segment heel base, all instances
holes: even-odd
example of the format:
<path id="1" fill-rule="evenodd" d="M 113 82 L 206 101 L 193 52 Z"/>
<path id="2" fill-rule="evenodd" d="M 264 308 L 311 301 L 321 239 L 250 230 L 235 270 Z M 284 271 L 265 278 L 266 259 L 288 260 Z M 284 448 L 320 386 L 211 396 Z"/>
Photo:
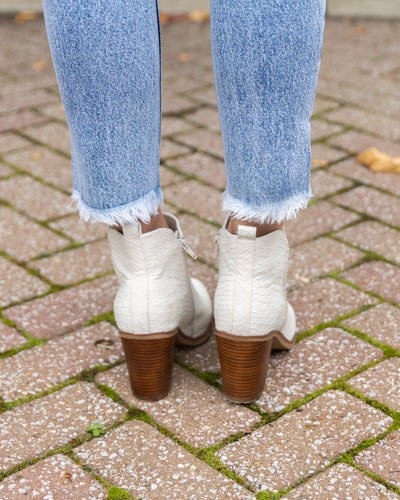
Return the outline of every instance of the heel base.
<path id="1" fill-rule="evenodd" d="M 152 335 L 135 335 L 123 332 L 119 332 L 124 349 L 129 376 L 131 388 L 134 395 L 142 400 L 155 401 L 165 398 L 168 394 L 171 384 L 174 349 L 174 344 L 176 332 L 169 332 Z"/>
<path id="2" fill-rule="evenodd" d="M 246 341 L 242 336 L 239 341 L 236 336 L 221 332 L 222 336 L 216 333 L 218 350 L 220 359 L 223 389 L 225 397 L 230 401 L 236 403 L 250 403 L 256 401 L 262 394 L 265 384 L 269 360 L 272 344 L 272 337 L 257 340 L 253 339 Z"/>

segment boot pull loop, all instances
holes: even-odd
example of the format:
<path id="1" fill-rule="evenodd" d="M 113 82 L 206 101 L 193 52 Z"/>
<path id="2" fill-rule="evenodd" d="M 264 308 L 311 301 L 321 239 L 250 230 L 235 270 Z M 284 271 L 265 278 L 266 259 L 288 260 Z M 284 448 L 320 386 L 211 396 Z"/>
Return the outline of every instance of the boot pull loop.
<path id="1" fill-rule="evenodd" d="M 238 225 L 237 231 L 237 235 L 239 238 L 252 239 L 256 239 L 257 228 L 253 226 Z"/>

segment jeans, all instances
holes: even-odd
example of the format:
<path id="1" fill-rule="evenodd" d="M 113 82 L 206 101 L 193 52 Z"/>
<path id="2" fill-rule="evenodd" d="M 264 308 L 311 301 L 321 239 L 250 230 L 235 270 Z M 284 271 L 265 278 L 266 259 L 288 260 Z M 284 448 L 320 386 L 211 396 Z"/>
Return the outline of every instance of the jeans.
<path id="1" fill-rule="evenodd" d="M 148 221 L 163 201 L 159 180 L 159 158 L 161 127 L 161 66 L 160 33 L 157 0 L 42 0 L 49 43 L 70 132 L 74 184 L 73 199 L 77 201 L 81 216 L 86 220 L 101 221 L 110 225 Z M 306 206 L 310 197 L 310 122 L 319 68 L 324 25 L 325 0 L 211 0 L 211 35 L 213 63 L 225 157 L 227 184 L 222 208 L 241 218 L 258 222 L 282 221 L 294 217 L 298 210 Z"/>

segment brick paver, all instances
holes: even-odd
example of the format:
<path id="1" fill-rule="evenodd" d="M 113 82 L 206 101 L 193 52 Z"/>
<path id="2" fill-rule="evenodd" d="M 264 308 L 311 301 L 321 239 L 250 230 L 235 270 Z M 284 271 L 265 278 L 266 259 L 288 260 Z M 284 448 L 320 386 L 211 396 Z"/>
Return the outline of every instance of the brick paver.
<path id="1" fill-rule="evenodd" d="M 341 274 L 341 277 L 354 283 L 359 286 L 362 290 L 373 292 L 378 294 L 387 300 L 399 303 L 400 301 L 400 289 L 399 285 L 400 279 L 400 270 L 399 268 L 385 262 L 379 261 L 371 261 L 361 265 L 361 266 L 351 269 Z"/>
<path id="2" fill-rule="evenodd" d="M 78 215 L 73 215 L 59 219 L 49 224 L 50 227 L 62 233 L 73 240 L 78 243 L 86 243 L 105 236 L 106 234 L 106 225 L 99 223 L 92 223 L 88 224 L 83 222 Z"/>
<path id="3" fill-rule="evenodd" d="M 70 200 L 68 196 L 42 184 L 34 180 L 30 177 L 20 175 L 0 182 L 0 198 L 14 205 L 17 209 L 34 218 L 41 221 L 61 216 L 75 211 L 75 208 L 71 206 Z"/>
<path id="4" fill-rule="evenodd" d="M 169 163 L 184 173 L 195 176 L 199 178 L 207 183 L 211 184 L 220 189 L 224 189 L 226 185 L 225 172 L 224 163 L 211 156 L 197 152 L 193 154 L 169 161 Z"/>
<path id="5" fill-rule="evenodd" d="M 232 434 L 239 432 L 249 432 L 252 426 L 260 420 L 260 416 L 244 407 L 239 407 L 225 401 L 222 392 L 210 386 L 179 366 L 174 366 L 171 391 L 165 399 L 157 402 L 150 402 L 140 401 L 132 395 L 126 365 L 121 365 L 95 377 L 97 382 L 108 386 L 118 393 L 130 405 L 143 409 L 159 424 L 165 426 L 182 440 L 195 447 L 205 447 L 213 445 Z M 182 407 L 186 408 L 185 412 L 180 411 Z"/>
<path id="6" fill-rule="evenodd" d="M 123 358 L 122 346 L 116 329 L 109 324 L 102 322 L 49 341 L 43 345 L 19 353 L 12 357 L 0 360 L 0 394 L 6 402 L 30 395 L 49 388 L 68 379 L 84 370 L 92 367 L 116 362 Z"/>
<path id="7" fill-rule="evenodd" d="M 333 271 L 343 269 L 355 263 L 365 255 L 361 252 L 339 243 L 332 239 L 323 237 L 318 239 L 301 244 L 291 249 L 289 258 L 288 287 L 290 288 L 303 286 L 318 277 Z"/>
<path id="8" fill-rule="evenodd" d="M 347 228 L 342 231 L 335 233 L 335 236 L 361 248 L 379 254 L 388 259 L 400 264 L 400 255 L 398 250 L 400 247 L 400 232 L 387 226 L 374 221 L 367 221 Z"/>
<path id="9" fill-rule="evenodd" d="M 20 267 L 1 257 L 0 258 L 0 306 L 6 306 L 11 303 L 20 301 L 38 295 L 45 293 L 50 289 L 49 285 L 28 273 Z"/>
<path id="10" fill-rule="evenodd" d="M 270 412 L 282 410 L 291 402 L 317 390 L 321 389 L 337 378 L 358 367 L 379 358 L 383 355 L 381 350 L 339 329 L 329 328 L 306 338 L 299 343 L 289 352 L 277 352 L 271 356 L 265 388 L 261 397 L 257 402 L 258 406 L 264 410 Z M 330 370 L 325 370 L 328 365 Z"/>
<path id="11" fill-rule="evenodd" d="M 20 148 L 24 146 L 28 146 L 30 143 L 23 138 L 12 133 L 0 133 L 0 150 L 2 155 L 10 151 Z"/>
<path id="12" fill-rule="evenodd" d="M 312 121 L 311 130 L 311 139 L 313 142 L 319 140 L 324 139 L 328 137 L 338 133 L 338 132 L 342 131 L 343 127 L 339 125 L 331 124 L 321 120 L 316 119 Z"/>
<path id="13" fill-rule="evenodd" d="M 330 171 L 356 180 L 365 184 L 378 187 L 391 192 L 397 195 L 400 195 L 400 176 L 397 174 L 385 173 L 383 176 L 382 173 L 372 171 L 368 169 L 368 167 L 361 165 L 353 158 L 339 163 L 331 167 Z"/>
<path id="14" fill-rule="evenodd" d="M 400 350 L 400 337 L 398 333 L 400 330 L 400 309 L 388 304 L 381 304 L 372 308 L 342 322 L 343 324 L 366 333 L 377 340 L 383 343 L 388 344 Z"/>
<path id="15" fill-rule="evenodd" d="M 26 217 L 5 206 L 0 206 L 0 249 L 8 254 L 15 259 L 24 261 L 36 257 L 43 253 L 53 252 L 71 244 L 68 240 L 37 224 Z M 26 237 L 29 233 L 29 238 Z"/>
<path id="16" fill-rule="evenodd" d="M 325 233 L 340 229 L 340 228 L 357 220 L 359 217 L 353 212 L 348 211 L 324 201 L 321 201 L 316 204 L 299 213 L 296 219 L 288 221 L 285 225 L 285 229 L 290 245 L 293 246 Z"/>
<path id="17" fill-rule="evenodd" d="M 229 479 L 216 471 L 203 462 L 195 458 L 192 454 L 158 432 L 154 428 L 141 421 L 133 421 L 125 424 L 117 429 L 110 431 L 105 437 L 80 446 L 74 451 L 80 459 L 107 480 L 126 489 L 137 498 L 160 499 L 160 497 L 175 499 L 207 499 L 211 500 L 233 498 L 244 500 L 255 498 L 252 494 Z"/>
<path id="18" fill-rule="evenodd" d="M 296 317 L 297 331 L 300 332 L 308 330 L 322 323 L 333 320 L 365 305 L 375 303 L 376 299 L 330 278 L 327 278 L 310 284 L 303 288 L 292 292 L 288 296 L 289 300 L 296 312 Z"/>
<path id="19" fill-rule="evenodd" d="M 163 139 L 161 143 L 160 154 L 161 159 L 164 160 L 178 156 L 190 152 L 190 149 L 186 147 L 167 139 Z"/>
<path id="20" fill-rule="evenodd" d="M 352 153 L 358 153 L 371 147 L 375 147 L 391 155 L 396 156 L 400 156 L 400 145 L 392 141 L 378 139 L 369 135 L 360 133 L 355 131 L 350 131 L 336 137 L 329 139 L 329 144 L 340 147 Z"/>
<path id="21" fill-rule="evenodd" d="M 335 196 L 334 201 L 340 204 L 379 219 L 389 224 L 400 227 L 400 199 L 381 192 L 366 186 L 360 186 L 342 195 Z"/>
<path id="22" fill-rule="evenodd" d="M 0 163 L 0 177 L 7 177 L 13 174 L 14 174 L 14 170 L 8 166 L 2 163 Z"/>
<path id="23" fill-rule="evenodd" d="M 101 240 L 75 249 L 55 254 L 49 257 L 37 260 L 29 264 L 29 268 L 36 269 L 40 274 L 56 284 L 63 285 L 70 285 L 75 283 L 80 280 L 92 278 L 98 275 L 106 273 L 112 270 L 112 265 L 110 251 L 107 241 Z"/>
<path id="24" fill-rule="evenodd" d="M 65 499 L 75 500 L 78 498 L 81 500 L 105 500 L 107 497 L 107 489 L 76 464 L 73 460 L 60 454 L 56 454 L 21 471 L 15 473 L 8 477 L 0 483 L 0 496 L 7 498 L 22 498 L 30 500 L 35 498 L 52 499 L 60 500 Z"/>
<path id="25" fill-rule="evenodd" d="M 300 479 L 321 469 L 337 456 L 358 443 L 373 436 L 389 427 L 393 420 L 378 410 L 366 405 L 359 400 L 345 393 L 338 391 L 330 391 L 320 396 L 315 400 L 301 408 L 300 412 L 294 411 L 245 437 L 240 441 L 228 445 L 216 453 L 222 461 L 247 480 L 258 490 L 274 490 L 287 488 Z"/>
<path id="26" fill-rule="evenodd" d="M 400 358 L 391 358 L 369 369 L 365 372 L 351 379 L 348 383 L 356 389 L 365 394 L 369 397 L 378 401 L 397 411 L 400 410 Z"/>
<path id="27" fill-rule="evenodd" d="M 312 154 L 312 168 L 323 167 L 328 163 L 337 161 L 347 156 L 347 152 L 330 147 L 324 143 L 317 143 L 312 144 L 311 150 Z"/>
<path id="28" fill-rule="evenodd" d="M 12 328 L 6 325 L 2 322 L 0 322 L 0 352 L 15 348 L 20 346 L 26 342 L 25 338 Z"/>
<path id="29" fill-rule="evenodd" d="M 67 126 L 57 123 L 50 122 L 41 125 L 29 127 L 23 130 L 23 134 L 34 140 L 58 150 L 66 154 L 70 155 L 70 140 Z"/>
<path id="30" fill-rule="evenodd" d="M 395 119 L 376 114 L 372 114 L 371 112 L 347 106 L 344 106 L 339 109 L 324 115 L 329 119 L 333 121 L 363 129 L 374 134 L 378 134 L 387 138 L 397 140 L 400 136 L 400 127 L 398 123 Z"/>
<path id="31" fill-rule="evenodd" d="M 4 311 L 4 316 L 13 321 L 19 326 L 38 338 L 52 338 L 82 324 L 95 316 L 111 311 L 117 287 L 117 281 L 115 276 L 109 276 L 65 290 L 19 305 L 10 308 Z"/>
<path id="32" fill-rule="evenodd" d="M 355 468 L 345 463 L 339 463 L 314 477 L 303 485 L 296 488 L 282 497 L 286 500 L 320 500 L 323 498 L 328 498 L 334 500 L 344 500 L 351 499 L 366 500 L 373 499 L 398 500 L 400 495 L 388 490 L 381 484 L 375 481 Z"/>
<path id="33" fill-rule="evenodd" d="M 396 430 L 389 434 L 386 438 L 369 448 L 361 452 L 355 459 L 355 463 L 368 470 L 374 472 L 384 479 L 400 488 L 400 474 L 399 470 L 400 466 L 400 456 L 399 452 L 400 444 L 400 431 Z"/>
<path id="34" fill-rule="evenodd" d="M 165 189 L 164 194 L 166 201 L 192 212 L 196 212 L 201 217 L 210 221 L 215 221 L 222 224 L 226 216 L 221 211 L 222 194 L 214 188 L 200 184 L 194 180 L 189 180 L 177 186 L 172 186 Z"/>
<path id="35" fill-rule="evenodd" d="M 37 146 L 31 146 L 8 154 L 4 156 L 5 160 L 16 167 L 44 180 L 45 181 L 68 191 L 72 191 L 72 176 L 70 160 L 45 148 Z"/>
<path id="36" fill-rule="evenodd" d="M 227 402 L 213 383 L 220 383 L 218 353 L 214 334 L 203 346 L 175 349 L 175 367 L 171 394 L 162 402 L 140 402 L 131 393 L 117 329 L 110 323 L 117 282 L 115 275 L 101 276 L 112 271 L 105 225 L 82 223 L 67 194 L 71 192 L 70 140 L 64 110 L 58 95 L 42 17 L 18 25 L 11 17 L 0 17 L 1 45 L 0 68 L 0 462 L 3 470 L 16 467 L 10 476 L 0 475 L 0 498 L 90 499 L 122 496 L 106 485 L 124 488 L 135 498 L 249 499 L 265 489 L 267 498 L 400 499 L 399 430 L 373 445 L 376 439 L 392 422 L 390 416 L 400 411 L 399 379 L 400 323 L 400 174 L 375 173 L 358 163 L 355 155 L 372 146 L 394 156 L 400 156 L 398 116 L 400 112 L 398 35 L 400 22 L 327 19 L 321 68 L 312 122 L 312 188 L 315 198 L 285 229 L 291 246 L 288 282 L 289 299 L 296 310 L 298 333 L 316 329 L 288 351 L 272 352 L 265 389 L 257 404 L 249 408 Z M 161 168 L 160 179 L 168 211 L 178 215 L 188 243 L 199 256 L 199 260 L 188 259 L 189 272 L 204 282 L 212 298 L 217 284 L 214 237 L 225 217 L 220 208 L 225 181 L 222 143 L 213 81 L 209 23 L 174 22 L 161 26 L 163 63 Z M 83 445 L 80 439 L 93 422 L 117 427 Z M 364 440 L 362 452 L 323 470 L 332 460 Z M 116 392 L 130 406 L 129 415 L 123 400 L 111 401 Z M 141 421 L 152 418 L 160 427 Z M 328 320 L 334 327 L 321 329 Z M 293 487 L 287 494 L 277 490 Z M 374 292 L 382 300 L 363 292 Z"/>
<path id="37" fill-rule="evenodd" d="M 343 189 L 351 187 L 352 183 L 342 177 L 335 176 L 323 170 L 318 170 L 320 171 L 313 172 L 311 176 L 311 187 L 313 195 L 317 197 L 324 197 L 331 194 Z"/>
<path id="38" fill-rule="evenodd" d="M 40 456 L 50 449 L 55 449 L 84 434 L 87 427 L 96 421 L 105 425 L 110 425 L 115 421 L 123 419 L 126 412 L 125 408 L 115 403 L 103 394 L 93 385 L 81 382 L 24 405 L 0 415 L 0 433 L 2 446 L 0 448 L 0 464 L 1 470 L 9 469 L 21 462 Z"/>
<path id="39" fill-rule="evenodd" d="M 220 134 L 209 131 L 204 129 L 201 129 L 179 136 L 179 141 L 192 147 L 202 151 L 206 151 L 218 157 L 223 157 L 223 149 L 222 138 Z"/>

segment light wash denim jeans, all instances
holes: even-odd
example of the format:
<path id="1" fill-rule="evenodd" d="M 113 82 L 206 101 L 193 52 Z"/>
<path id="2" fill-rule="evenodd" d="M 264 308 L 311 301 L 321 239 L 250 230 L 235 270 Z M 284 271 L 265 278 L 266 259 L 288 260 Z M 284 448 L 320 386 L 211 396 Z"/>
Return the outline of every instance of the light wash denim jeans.
<path id="1" fill-rule="evenodd" d="M 157 213 L 162 197 L 159 181 L 159 161 L 161 118 L 161 50 L 157 0 L 43 0 L 45 19 L 50 47 L 70 131 L 74 184 L 73 198 L 77 201 L 81 216 L 86 220 L 96 220 L 109 224 L 147 221 L 152 214 Z M 310 122 L 320 61 L 324 24 L 325 0 L 211 0 L 211 34 L 213 62 L 225 156 L 227 185 L 222 208 L 242 218 L 259 222 L 280 221 L 294 217 L 298 210 L 306 206 L 310 196 Z"/>

